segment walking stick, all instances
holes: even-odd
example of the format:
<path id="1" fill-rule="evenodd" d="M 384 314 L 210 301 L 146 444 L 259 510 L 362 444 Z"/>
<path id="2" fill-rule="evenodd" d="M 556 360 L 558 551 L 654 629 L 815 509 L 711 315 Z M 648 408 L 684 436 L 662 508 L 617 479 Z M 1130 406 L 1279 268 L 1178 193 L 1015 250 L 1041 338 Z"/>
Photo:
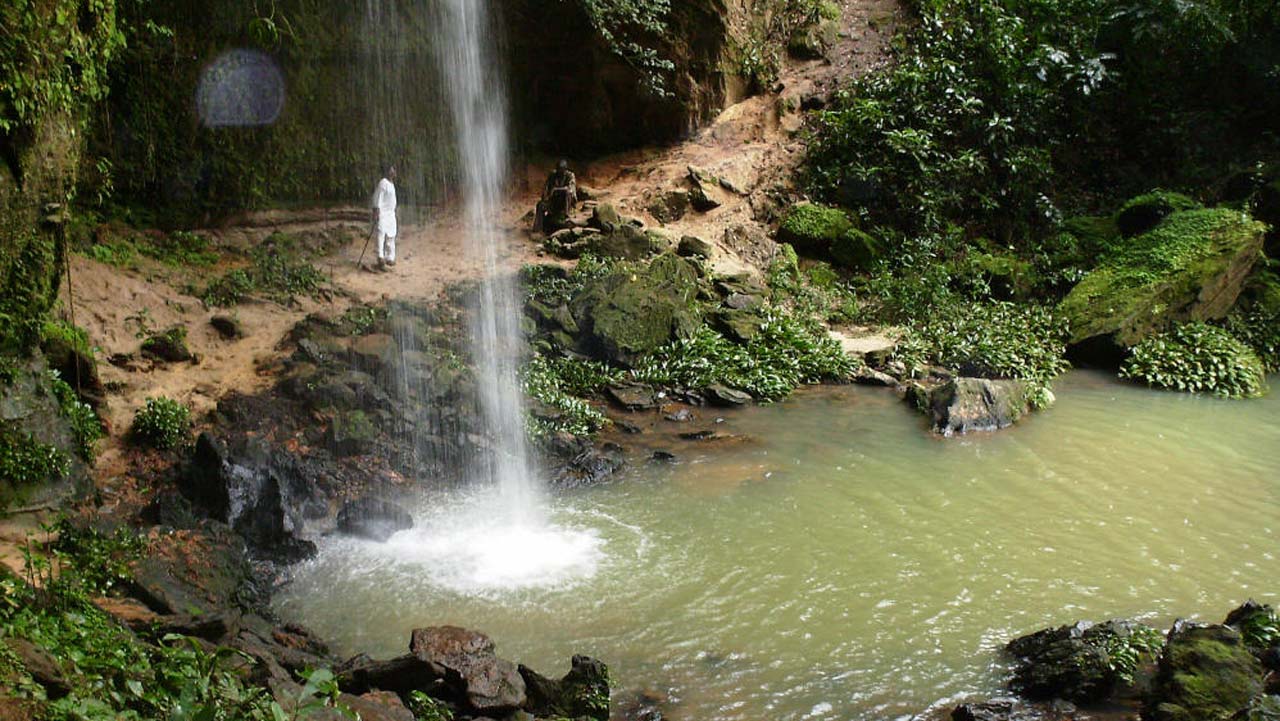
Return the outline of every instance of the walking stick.
<path id="1" fill-rule="evenodd" d="M 377 224 L 375 223 L 371 228 L 371 229 L 357 264 L 357 268 L 363 268 L 363 259 L 372 240 L 377 229 Z"/>

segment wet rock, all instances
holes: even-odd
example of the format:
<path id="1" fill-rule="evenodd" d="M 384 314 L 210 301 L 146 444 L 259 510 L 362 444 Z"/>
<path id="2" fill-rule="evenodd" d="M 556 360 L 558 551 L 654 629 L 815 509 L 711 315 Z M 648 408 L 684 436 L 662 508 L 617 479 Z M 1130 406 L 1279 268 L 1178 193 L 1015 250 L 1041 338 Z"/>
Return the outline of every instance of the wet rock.
<path id="1" fill-rule="evenodd" d="M 246 334 L 242 322 L 238 319 L 232 316 L 226 315 L 215 315 L 209 320 L 210 324 L 219 334 L 225 340 L 232 340 L 243 338 Z"/>
<path id="2" fill-rule="evenodd" d="M 750 394 L 721 384 L 712 384 L 703 391 L 706 398 L 711 404 L 724 407 L 742 406 L 751 403 L 753 399 Z"/>
<path id="3" fill-rule="evenodd" d="M 201 434 L 191 466 L 179 479 L 179 492 L 213 519 L 227 523 L 245 538 L 255 550 L 269 557 L 293 562 L 312 555 L 315 550 L 314 543 L 304 537 L 303 506 L 314 497 L 315 488 L 302 461 L 294 455 L 278 453 L 260 439 L 245 439 L 234 454 L 208 434 Z"/>
<path id="4" fill-rule="evenodd" d="M 365 498 L 346 503 L 337 515 L 337 529 L 343 533 L 380 542 L 384 542 L 397 532 L 414 528 L 413 516 L 400 506 L 389 501 L 375 498 Z"/>
<path id="5" fill-rule="evenodd" d="M 399 348 L 394 338 L 388 334 L 370 334 L 357 338 L 352 344 L 350 350 L 351 359 L 358 369 L 372 375 L 378 375 L 388 364 L 394 364 L 399 353 Z"/>
<path id="6" fill-rule="evenodd" d="M 954 709 L 949 717 L 954 721 L 1069 721 L 1076 718 L 1076 708 L 1070 703 L 1058 701 L 1047 704 L 1036 704 L 1013 698 L 996 698 L 984 702 L 964 704 Z"/>
<path id="7" fill-rule="evenodd" d="M 346 457 L 366 455 L 375 451 L 379 433 L 378 429 L 363 410 L 350 410 L 348 411 L 339 411 L 332 419 L 328 427 L 326 438 L 327 445 L 337 456 Z"/>
<path id="8" fill-rule="evenodd" d="M 1024 383 L 1012 380 L 994 380 L 982 378 L 956 378 L 927 392 L 926 408 L 932 419 L 933 430 L 945 436 L 980 431 L 994 431 L 1013 425 L 1029 410 L 1028 391 Z"/>
<path id="9" fill-rule="evenodd" d="M 411 653 L 390 660 L 380 661 L 372 659 L 365 655 L 359 655 L 348 660 L 334 669 L 339 687 L 345 692 L 361 696 L 374 690 L 384 690 L 406 695 L 415 690 L 435 694 L 445 686 L 446 670 L 443 666 L 427 661 Z"/>
<path id="10" fill-rule="evenodd" d="M 1153 630 L 1141 624 L 1123 620 L 1113 620 L 1096 625 L 1085 622 L 1043 630 L 1011 641 L 1005 649 L 1019 660 L 1010 688 L 1027 698 L 1045 700 L 1059 698 L 1081 703 L 1094 703 L 1109 697 L 1124 685 L 1124 680 L 1111 662 L 1110 650 L 1119 644 L 1127 643 L 1132 639 L 1145 640 L 1154 634 Z"/>
<path id="11" fill-rule="evenodd" d="M 1227 625 L 1201 625 L 1179 622 L 1170 633 L 1157 672 L 1151 702 L 1144 716 L 1156 721 L 1194 721 L 1229 718 L 1246 708 L 1252 699 L 1263 691 L 1261 665 L 1246 647 L 1240 633 Z"/>
<path id="12" fill-rule="evenodd" d="M 252 590 L 252 576 L 243 539 L 222 523 L 203 521 L 198 528 L 173 531 L 154 541 L 148 554 L 131 564 L 128 592 L 154 611 L 166 616 L 179 617 L 183 615 L 215 618 L 248 599 L 245 595 Z"/>
<path id="13" fill-rule="evenodd" d="M 525 682 L 528 699 L 525 709 L 539 717 L 558 717 L 604 721 L 608 720 L 610 695 L 608 669 L 604 663 L 586 656 L 575 655 L 572 660 L 572 668 L 564 677 L 557 681 L 549 679 L 524 666 L 519 666 L 519 672 Z"/>
<path id="14" fill-rule="evenodd" d="M 50 700 L 57 700 L 67 695 L 70 691 L 70 685 L 66 682 L 61 666 L 53 655 L 42 648 L 24 639 L 12 637 L 3 640 L 5 644 L 35 681 L 44 688 Z"/>
<path id="15" fill-rule="evenodd" d="M 881 371 L 876 370 L 869 367 L 865 367 L 858 371 L 854 376 L 853 381 L 858 384 L 863 385 L 887 387 L 895 387 L 898 383 L 898 379 L 893 376 Z"/>
<path id="16" fill-rule="evenodd" d="M 651 460 L 662 462 L 672 462 L 676 460 L 676 455 L 667 450 L 654 450 L 651 456 Z"/>
<path id="17" fill-rule="evenodd" d="M 476 713 L 500 715 L 522 708 L 526 700 L 526 685 L 515 664 L 497 657 L 491 640 L 483 634 L 452 626 L 441 626 L 413 630 L 409 650 L 420 659 L 445 669 L 447 681 L 453 684 L 468 708 Z"/>
<path id="18" fill-rule="evenodd" d="M 692 413 L 688 408 L 682 408 L 674 412 L 664 415 L 665 420 L 677 423 L 683 423 L 691 421 L 695 418 Z"/>
<path id="19" fill-rule="evenodd" d="M 605 395 L 618 407 L 628 411 L 650 410 L 657 407 L 657 401 L 653 388 L 648 386 L 631 384 L 633 385 L 615 385 L 605 388 Z"/>
<path id="20" fill-rule="evenodd" d="M 589 439 L 573 436 L 566 437 L 558 436 L 551 441 L 552 453 L 564 461 L 552 473 L 552 484 L 560 488 L 576 488 L 596 484 L 610 477 L 626 465 L 621 448 L 615 444 L 607 443 L 597 447 Z"/>

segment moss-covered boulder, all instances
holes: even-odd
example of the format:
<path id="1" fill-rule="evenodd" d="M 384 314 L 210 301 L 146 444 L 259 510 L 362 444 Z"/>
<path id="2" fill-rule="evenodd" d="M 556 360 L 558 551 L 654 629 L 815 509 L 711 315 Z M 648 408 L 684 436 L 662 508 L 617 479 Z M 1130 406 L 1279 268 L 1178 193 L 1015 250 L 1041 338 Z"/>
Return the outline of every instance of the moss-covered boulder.
<path id="1" fill-rule="evenodd" d="M 995 380 L 983 378 L 955 378 L 916 397 L 914 401 L 931 419 L 933 430 L 942 435 L 949 436 L 978 431 L 993 431 L 1012 426 L 1031 409 L 1031 390 L 1025 382 L 1014 380 Z"/>
<path id="2" fill-rule="evenodd" d="M 855 228 L 854 222 L 840 209 L 813 203 L 803 203 L 793 206 L 784 218 L 779 228 L 778 235 L 779 242 L 789 243 L 800 253 L 823 255 L 830 253 L 833 245 L 847 233 Z"/>
<path id="3" fill-rule="evenodd" d="M 1082 622 L 1071 625 L 1045 629 L 1011 641 L 1005 649 L 1018 660 L 1011 685 L 1016 692 L 1029 698 L 1043 700 L 1059 698 L 1081 703 L 1093 703 L 1107 698 L 1120 689 L 1132 684 L 1132 674 L 1140 663 L 1153 663 L 1155 652 L 1160 648 L 1161 634 L 1148 626 L 1126 620 L 1112 620 L 1099 624 Z"/>
<path id="4" fill-rule="evenodd" d="M 1129 347 L 1179 321 L 1220 319 L 1228 313 L 1237 300 L 1247 277 L 1260 257 L 1265 226 L 1238 211 L 1227 209 L 1205 209 L 1174 213 L 1149 232 L 1117 244 L 1086 277 L 1075 286 L 1058 307 L 1070 324 L 1072 346 L 1103 339 Z"/>
<path id="5" fill-rule="evenodd" d="M 1257 659 L 1249 652 L 1239 631 L 1224 625 L 1203 626 L 1180 623 L 1170 634 L 1160 662 L 1150 706 L 1145 716 L 1155 721 L 1211 721 L 1230 718 L 1247 707 L 1263 690 L 1263 670 Z"/>
<path id="6" fill-rule="evenodd" d="M 867 271 L 883 254 L 883 246 L 877 239 L 857 228 L 851 228 L 831 243 L 830 250 L 831 257 L 841 266 L 854 271 Z"/>
<path id="7" fill-rule="evenodd" d="M 699 275 L 694 264 L 673 254 L 664 254 L 654 259 L 647 267 L 639 269 L 622 269 L 590 282 L 572 299 L 570 307 L 581 332 L 579 343 L 582 350 L 596 357 L 627 366 L 674 338 L 689 338 L 702 323 L 702 314 L 696 301 Z"/>
<path id="8" fill-rule="evenodd" d="M 1158 190 L 1128 200 L 1116 214 L 1115 221 L 1117 228 L 1124 237 L 1132 237 L 1146 232 L 1156 227 L 1167 217 L 1173 213 L 1201 208 L 1201 204 L 1186 195 L 1168 191 Z"/>

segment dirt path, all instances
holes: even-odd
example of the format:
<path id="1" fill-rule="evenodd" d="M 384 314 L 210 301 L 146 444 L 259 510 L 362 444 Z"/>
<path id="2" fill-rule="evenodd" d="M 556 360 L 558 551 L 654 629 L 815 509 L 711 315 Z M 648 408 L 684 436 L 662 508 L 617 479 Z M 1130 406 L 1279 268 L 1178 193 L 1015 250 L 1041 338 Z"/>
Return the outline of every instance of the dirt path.
<path id="1" fill-rule="evenodd" d="M 75 321 L 87 330 L 99 352 L 101 376 L 110 391 L 107 417 L 112 439 L 104 445 L 96 473 L 100 479 L 127 474 L 120 443 L 133 415 L 148 397 L 166 395 L 189 405 L 198 418 L 215 408 L 219 398 L 233 391 L 254 394 L 273 383 L 273 366 L 287 351 L 283 343 L 290 329 L 310 313 L 342 314 L 353 302 L 373 303 L 392 298 L 432 299 L 450 282 L 481 276 L 482 263 L 466 244 L 468 234 L 455 213 L 443 212 L 425 223 L 404 225 L 399 243 L 399 263 L 392 273 L 373 273 L 356 268 L 366 229 L 361 210 L 348 208 L 298 212 L 273 211 L 248 217 L 243 225 L 206 232 L 220 245 L 245 249 L 277 230 L 347 228 L 354 239 L 347 246 L 316 264 L 329 279 L 333 294 L 328 302 L 302 298 L 287 307 L 270 301 L 249 301 L 230 311 L 205 308 L 192 289 L 203 288 L 216 271 L 178 271 L 144 260 L 137 269 L 121 270 L 78 255 L 71 259 Z M 747 99 L 723 110 L 717 119 L 686 142 L 669 147 L 642 149 L 603 158 L 576 169 L 581 183 L 594 188 L 598 198 L 675 236 L 696 235 L 718 246 L 712 263 L 722 272 L 759 271 L 761 244 L 772 246 L 768 233 L 779 194 L 794 196 L 792 179 L 802 156 L 800 104 L 827 96 L 840 82 L 884 62 L 898 11 L 897 0 L 843 0 L 842 33 L 829 61 L 786 62 L 773 92 Z M 690 165 L 726 180 L 720 208 L 702 214 L 692 211 L 665 226 L 648 210 L 653 199 L 666 191 L 686 188 Z M 504 244 L 500 256 L 511 270 L 529 262 L 548 262 L 527 232 L 525 215 L 537 198 L 516 191 L 499 214 Z M 189 345 L 199 362 L 153 365 L 142 361 L 116 366 L 106 361 L 117 354 L 138 354 L 142 329 L 160 330 L 179 324 L 187 327 Z M 211 317 L 232 314 L 247 330 L 244 339 L 224 340 L 209 324 Z M 546 168 L 540 165 L 517 170 L 518 187 L 540 188 Z M 64 286 L 63 308 L 70 303 Z"/>

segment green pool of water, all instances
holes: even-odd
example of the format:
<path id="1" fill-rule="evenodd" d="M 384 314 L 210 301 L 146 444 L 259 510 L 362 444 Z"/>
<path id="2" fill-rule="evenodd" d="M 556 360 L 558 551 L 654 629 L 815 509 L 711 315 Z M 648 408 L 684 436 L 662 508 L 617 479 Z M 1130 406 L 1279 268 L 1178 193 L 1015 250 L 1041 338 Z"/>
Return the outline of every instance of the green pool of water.
<path id="1" fill-rule="evenodd" d="M 614 483 L 559 495 L 552 513 L 555 532 L 525 539 L 454 508 L 459 499 L 428 498 L 419 512 L 419 528 L 381 544 L 337 538 L 323 542 L 319 558 L 300 566 L 275 601 L 282 616 L 309 624 L 348 653 L 401 654 L 413 627 L 451 623 L 483 630 L 495 639 L 500 654 L 555 676 L 565 672 L 572 653 L 588 653 L 610 663 L 619 697 L 642 687 L 670 697 L 670 716 L 680 719 L 877 719 L 905 717 L 1000 688 L 1005 668 L 997 649 L 1014 635 L 1073 620 L 1139 616 L 1162 626 L 1180 615 L 1215 621 L 1247 597 L 1276 602 L 1280 572 L 1280 398 L 1235 402 L 1144 390 L 1078 371 L 1057 383 L 1058 405 L 1002 433 L 941 440 L 924 432 L 922 420 L 888 391 L 850 387 L 810 389 L 781 404 L 736 413 L 726 426 L 751 440 L 716 447 L 672 438 L 661 443 L 678 455 L 676 464 L 639 463 Z M 712 411 L 692 422 L 670 431 L 712 427 Z"/>

